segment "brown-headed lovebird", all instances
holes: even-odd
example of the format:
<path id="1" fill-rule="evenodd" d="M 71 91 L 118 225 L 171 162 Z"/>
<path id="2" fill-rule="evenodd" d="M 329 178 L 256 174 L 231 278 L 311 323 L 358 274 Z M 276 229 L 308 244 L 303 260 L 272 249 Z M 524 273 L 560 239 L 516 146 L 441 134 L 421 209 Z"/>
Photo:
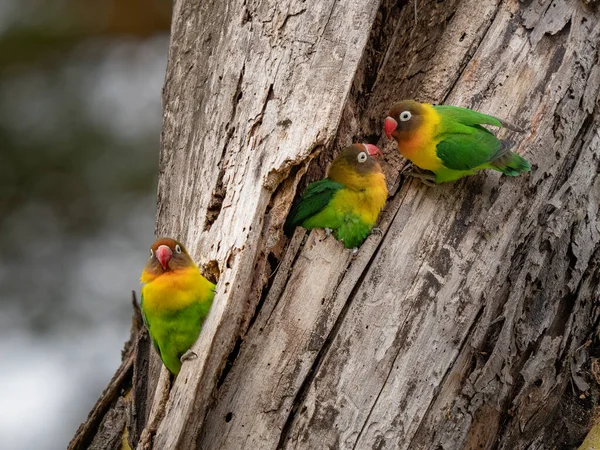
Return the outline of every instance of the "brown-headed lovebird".
<path id="1" fill-rule="evenodd" d="M 330 166 L 327 178 L 311 183 L 305 190 L 299 201 L 294 204 L 286 221 L 285 227 L 288 232 L 298 225 L 308 229 L 321 228 L 332 230 L 335 238 L 343 242 L 345 247 L 357 249 L 370 233 L 376 222 L 379 214 L 387 199 L 388 192 L 384 175 L 379 164 L 375 158 L 381 155 L 379 148 L 370 144 L 355 144 L 343 149 Z"/>
<path id="2" fill-rule="evenodd" d="M 204 320 L 208 314 L 213 300 L 215 285 L 202 276 L 198 268 L 182 244 L 170 238 L 160 238 L 150 247 L 150 257 L 142 273 L 140 280 L 144 284 L 141 290 L 141 310 L 152 341 L 164 364 L 171 373 L 178 374 L 181 367 L 181 359 L 198 338 Z"/>
<path id="3" fill-rule="evenodd" d="M 432 179 L 437 183 L 456 180 L 484 169 L 492 169 L 513 177 L 530 170 L 530 165 L 525 159 L 510 150 L 513 145 L 511 141 L 501 140 L 481 125 L 486 124 L 522 132 L 523 130 L 502 120 L 464 108 L 444 105 L 435 106 L 410 100 L 405 100 L 393 105 L 384 125 L 384 131 L 388 138 L 395 138 L 401 154 L 419 168 L 433 172 L 435 176 L 428 176 L 424 174 L 416 174 L 419 178 Z"/>

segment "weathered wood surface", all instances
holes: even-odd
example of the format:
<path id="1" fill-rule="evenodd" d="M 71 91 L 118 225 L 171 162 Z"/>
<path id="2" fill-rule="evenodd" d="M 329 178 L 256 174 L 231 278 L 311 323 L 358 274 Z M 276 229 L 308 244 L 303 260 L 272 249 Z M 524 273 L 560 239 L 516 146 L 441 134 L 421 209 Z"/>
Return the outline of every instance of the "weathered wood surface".
<path id="1" fill-rule="evenodd" d="M 195 258 L 219 275 L 218 294 L 209 319 L 195 348 L 200 358 L 185 365 L 173 386 L 164 419 L 156 432 L 153 447 L 163 449 L 185 449 L 194 447 L 194 437 L 211 402 L 215 384 L 237 339 L 247 328 L 272 269 L 267 260 L 272 251 L 279 257 L 282 222 L 294 194 L 295 177 L 321 148 L 329 147 L 335 137 L 342 111 L 379 4 L 375 0 L 338 2 L 334 0 L 248 2 L 239 0 L 219 2 L 176 1 L 173 18 L 172 37 L 164 96 L 163 149 L 161 153 L 159 188 L 158 234 L 175 235 L 187 243 Z"/>
<path id="2" fill-rule="evenodd" d="M 598 319 L 591 311 L 598 294 L 598 160 L 600 149 L 595 106 L 600 81 L 597 66 L 598 18 L 578 5 L 563 3 L 520 5 L 516 2 L 463 1 L 450 4 L 425 3 L 418 11 L 419 21 L 429 29 L 414 26 L 411 8 L 403 10 L 369 98 L 348 103 L 338 141 L 345 144 L 353 137 L 377 134 L 390 100 L 409 97 L 468 106 L 499 115 L 530 129 L 517 149 L 535 164 L 532 175 L 511 180 L 495 174 L 481 175 L 460 183 L 430 189 L 415 181 L 406 182 L 388 205 L 382 219 L 383 238 L 372 236 L 353 262 L 338 244 L 314 231 L 288 270 L 285 257 L 272 285 L 264 305 L 246 337 L 202 429 L 200 448 L 490 448 L 522 448 L 532 443 L 540 447 L 574 437 L 554 417 L 571 377 L 572 359 Z M 373 69 L 364 65 L 355 82 L 355 93 L 364 92 Z"/>
<path id="3" fill-rule="evenodd" d="M 381 448 L 567 448 L 583 441 L 598 390 L 587 373 L 599 317 L 600 203 L 600 67 L 599 62 L 600 14 L 593 2 L 490 0 L 419 0 L 415 6 L 386 0 L 351 1 L 317 0 L 196 2 L 181 0 L 175 2 L 170 55 L 164 94 L 165 113 L 158 196 L 158 234 L 180 237 L 207 274 L 219 278 L 214 307 L 194 348 L 199 358 L 185 362 L 169 393 L 168 382 L 158 383 L 158 371 L 136 381 L 136 427 L 147 427 L 130 433 L 130 441 L 139 448 L 172 449 Z M 523 136 L 500 130 L 534 166 L 531 174 L 513 179 L 488 172 L 433 189 L 398 175 L 403 163 L 394 145 L 381 137 L 382 122 L 392 101 L 404 98 L 466 106 L 508 119 L 528 130 Z M 297 189 L 322 176 L 338 148 L 361 140 L 379 144 L 386 154 L 383 164 L 391 194 L 380 220 L 381 235 L 370 235 L 355 258 L 331 237 L 297 230 L 291 241 L 282 235 L 282 225 Z M 152 415 L 149 395 L 158 384 Z"/>

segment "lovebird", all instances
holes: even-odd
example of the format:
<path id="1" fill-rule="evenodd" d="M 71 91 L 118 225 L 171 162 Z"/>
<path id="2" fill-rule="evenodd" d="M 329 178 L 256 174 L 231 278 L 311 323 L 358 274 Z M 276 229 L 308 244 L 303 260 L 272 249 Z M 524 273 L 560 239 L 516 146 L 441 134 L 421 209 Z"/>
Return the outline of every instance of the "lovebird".
<path id="1" fill-rule="evenodd" d="M 143 284 L 141 291 L 141 305 L 142 314 L 155 348 L 159 354 L 163 363 L 172 374 L 177 375 L 180 371 L 184 355 L 189 356 L 188 351 L 198 338 L 203 323 L 210 310 L 214 295 L 215 285 L 202 276 L 198 268 L 182 244 L 172 238 L 160 238 L 150 247 L 150 258 L 144 268 L 140 280 Z"/>
<path id="2" fill-rule="evenodd" d="M 324 228 L 328 234 L 332 231 L 335 238 L 343 242 L 345 247 L 354 249 L 354 253 L 370 233 L 376 222 L 379 214 L 387 199 L 388 192 L 384 175 L 378 162 L 375 158 L 382 155 L 380 148 L 370 144 L 355 144 L 343 149 L 330 166 L 327 178 L 312 183 L 306 188 L 301 197 L 292 207 L 285 224 L 286 233 L 290 235 L 295 226 L 299 225 L 307 229 Z"/>
<path id="3" fill-rule="evenodd" d="M 393 105 L 384 125 L 384 131 L 387 137 L 396 139 L 401 154 L 419 168 L 433 172 L 435 176 L 417 172 L 414 176 L 439 183 L 453 181 L 484 169 L 493 169 L 509 176 L 514 176 L 530 171 L 530 165 L 524 158 L 509 150 L 515 143 L 505 140 L 501 140 L 481 125 L 486 124 L 521 132 L 525 131 L 503 120 L 465 108 L 443 105 L 435 106 L 410 100 L 405 100 Z"/>

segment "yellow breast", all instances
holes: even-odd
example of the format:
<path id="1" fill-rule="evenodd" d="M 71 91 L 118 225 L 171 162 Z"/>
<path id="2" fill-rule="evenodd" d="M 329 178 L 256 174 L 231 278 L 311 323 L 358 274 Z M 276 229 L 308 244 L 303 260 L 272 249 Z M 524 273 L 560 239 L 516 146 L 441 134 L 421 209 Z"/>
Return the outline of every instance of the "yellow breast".
<path id="1" fill-rule="evenodd" d="M 203 277 L 196 266 L 188 268 L 164 273 L 147 283 L 142 288 L 143 301 L 145 309 L 154 313 L 169 312 L 180 310 L 196 302 L 211 298 L 214 289 L 214 285 Z"/>
<path id="2" fill-rule="evenodd" d="M 366 189 L 358 191 L 347 189 L 340 190 L 336 196 L 335 200 L 336 206 L 344 212 L 348 212 L 359 215 L 366 224 L 372 225 L 376 222 L 377 218 L 387 199 L 388 193 L 387 187 L 385 181 L 385 177 L 383 173 L 374 173 L 366 176 L 367 181 L 365 183 Z"/>

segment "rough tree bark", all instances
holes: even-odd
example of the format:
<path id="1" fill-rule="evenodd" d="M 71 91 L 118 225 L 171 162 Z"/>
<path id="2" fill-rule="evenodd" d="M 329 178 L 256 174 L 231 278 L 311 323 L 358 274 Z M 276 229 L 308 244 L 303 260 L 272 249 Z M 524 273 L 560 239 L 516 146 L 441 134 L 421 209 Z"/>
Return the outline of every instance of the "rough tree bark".
<path id="1" fill-rule="evenodd" d="M 158 194 L 157 234 L 178 236 L 219 286 L 213 309 L 194 350 L 200 357 L 186 363 L 172 385 L 143 332 L 134 334 L 137 345 L 133 374 L 118 384 L 101 426 L 82 428 L 70 448 L 84 448 L 116 422 L 113 433 L 127 428 L 131 448 L 177 449 L 332 448 L 472 449 L 571 448 L 582 442 L 599 398 L 596 373 L 600 246 L 599 209 L 600 194 L 599 69 L 600 14 L 596 2 L 556 0 L 419 0 L 410 4 L 385 0 L 229 0 L 217 2 L 177 1 L 174 6 L 171 44 L 164 94 L 164 118 Z M 466 106 L 508 119 L 529 131 L 516 137 L 517 151 L 533 163 L 532 174 L 514 179 L 486 172 L 456 183 L 431 188 L 398 174 L 404 163 L 393 145 L 381 137 L 382 120 L 391 102 L 404 98 Z M 291 240 L 282 235 L 282 224 L 297 190 L 323 175 L 338 148 L 361 140 L 379 144 L 386 154 L 383 162 L 391 194 L 380 220 L 381 235 L 370 235 L 356 258 L 323 232 L 297 230 Z"/>

